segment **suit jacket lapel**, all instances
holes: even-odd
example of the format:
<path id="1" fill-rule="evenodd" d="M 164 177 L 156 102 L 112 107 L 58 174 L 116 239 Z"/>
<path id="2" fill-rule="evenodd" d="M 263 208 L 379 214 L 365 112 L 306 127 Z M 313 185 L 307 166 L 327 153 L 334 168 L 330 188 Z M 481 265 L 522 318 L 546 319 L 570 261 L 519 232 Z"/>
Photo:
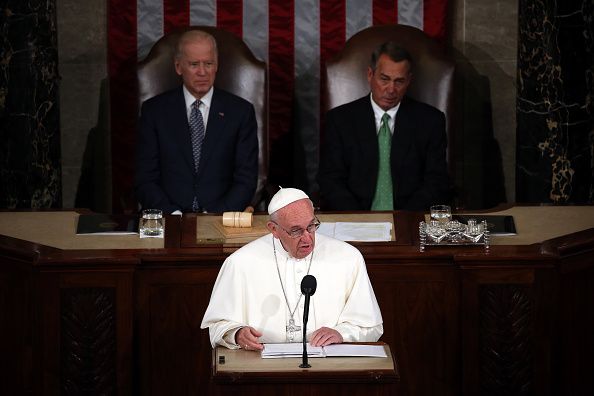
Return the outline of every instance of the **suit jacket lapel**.
<path id="1" fill-rule="evenodd" d="M 175 135 L 173 137 L 178 143 L 184 159 L 192 170 L 194 169 L 194 163 L 192 149 L 192 145 L 185 101 L 182 87 L 180 86 L 177 94 L 173 96 L 171 123 L 171 129 Z"/>
<path id="2" fill-rule="evenodd" d="M 391 155 L 392 173 L 405 167 L 405 157 L 413 140 L 414 126 L 414 121 L 407 110 L 408 104 L 406 98 L 404 98 L 396 115 L 391 150 Z"/>
<path id="3" fill-rule="evenodd" d="M 202 147 L 202 152 L 200 164 L 198 172 L 200 174 L 204 168 L 214 150 L 214 148 L 219 140 L 220 139 L 224 139 L 225 113 L 225 109 L 226 107 L 216 89 L 215 87 L 209 112 L 207 127 L 204 143 Z"/>
<path id="4" fill-rule="evenodd" d="M 362 157 L 368 164 L 361 164 L 361 166 L 369 166 L 371 172 L 376 174 L 378 170 L 379 150 L 374 112 L 370 100 L 370 96 L 368 95 L 361 100 L 361 110 L 355 113 L 362 115 L 357 121 L 357 125 L 355 129 L 357 133 L 357 140 L 359 141 L 362 152 Z M 370 180 L 374 180 L 374 178 L 370 176 Z M 375 188 L 375 183 L 373 187 Z"/>

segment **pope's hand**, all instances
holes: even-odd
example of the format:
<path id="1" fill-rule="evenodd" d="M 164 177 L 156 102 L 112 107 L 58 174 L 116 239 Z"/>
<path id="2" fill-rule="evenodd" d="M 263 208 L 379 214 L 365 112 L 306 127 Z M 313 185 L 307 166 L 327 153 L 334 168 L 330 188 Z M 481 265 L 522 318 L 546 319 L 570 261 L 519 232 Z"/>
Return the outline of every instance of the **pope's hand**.
<path id="1" fill-rule="evenodd" d="M 325 327 L 321 327 L 321 328 L 313 332 L 311 338 L 309 342 L 311 346 L 323 346 L 331 344 L 339 343 L 343 343 L 343 338 L 339 332 L 333 329 Z"/>
<path id="2" fill-rule="evenodd" d="M 253 328 L 248 326 L 242 328 L 237 332 L 235 336 L 236 342 L 241 348 L 248 350 L 263 350 L 263 345 L 259 342 L 259 338 L 262 334 Z"/>

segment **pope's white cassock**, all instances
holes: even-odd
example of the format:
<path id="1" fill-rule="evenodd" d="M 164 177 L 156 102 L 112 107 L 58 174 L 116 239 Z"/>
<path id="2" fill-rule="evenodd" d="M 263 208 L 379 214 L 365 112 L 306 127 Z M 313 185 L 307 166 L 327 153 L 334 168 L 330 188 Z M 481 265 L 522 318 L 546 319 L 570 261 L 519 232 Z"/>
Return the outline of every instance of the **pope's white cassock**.
<path id="1" fill-rule="evenodd" d="M 250 326 L 263 333 L 260 343 L 289 342 L 287 328 L 292 311 L 296 325 L 302 326 L 304 299 L 301 295 L 300 285 L 303 278 L 308 272 L 317 279 L 317 289 L 311 298 L 306 338 L 311 338 L 311 333 L 321 327 L 333 328 L 341 334 L 345 342 L 362 342 L 377 341 L 383 332 L 382 316 L 366 270 L 364 259 L 357 249 L 347 243 L 316 233 L 314 252 L 302 259 L 295 259 L 284 250 L 279 240 L 268 234 L 246 245 L 227 258 L 218 275 L 201 327 L 208 327 L 212 346 L 219 345 L 234 349 L 239 347 L 235 342 L 235 334 L 242 326 Z M 302 329 L 295 334 L 294 342 L 302 342 Z M 281 285 L 281 280 L 284 286 L 289 308 Z M 276 262 L 273 247 L 273 239 L 276 251 Z"/>

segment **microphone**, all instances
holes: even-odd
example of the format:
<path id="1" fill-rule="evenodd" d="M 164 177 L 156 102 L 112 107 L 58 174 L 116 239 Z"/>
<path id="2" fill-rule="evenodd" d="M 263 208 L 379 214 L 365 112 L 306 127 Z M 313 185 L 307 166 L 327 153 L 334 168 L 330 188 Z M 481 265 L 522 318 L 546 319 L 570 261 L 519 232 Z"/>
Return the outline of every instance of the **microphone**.
<path id="1" fill-rule="evenodd" d="M 307 274 L 302 280 L 301 285 L 301 292 L 305 295 L 304 318 L 304 328 L 307 323 L 309 310 L 309 301 L 310 297 L 314 294 L 316 290 L 317 284 L 316 278 L 312 275 Z"/>
<path id="2" fill-rule="evenodd" d="M 314 294 L 316 290 L 317 284 L 316 278 L 313 276 L 308 274 L 302 279 L 301 286 L 301 290 L 305 298 L 305 302 L 303 316 L 303 345 L 302 364 L 298 367 L 303 368 L 308 368 L 312 367 L 308 363 L 306 332 L 309 311 L 310 297 Z"/>

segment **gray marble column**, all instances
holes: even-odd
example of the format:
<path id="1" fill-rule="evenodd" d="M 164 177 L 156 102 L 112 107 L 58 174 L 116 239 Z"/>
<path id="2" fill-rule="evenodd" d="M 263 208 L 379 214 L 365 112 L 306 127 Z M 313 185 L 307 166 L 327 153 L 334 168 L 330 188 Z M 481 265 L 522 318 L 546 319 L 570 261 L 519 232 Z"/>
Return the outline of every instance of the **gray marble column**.
<path id="1" fill-rule="evenodd" d="M 555 1 L 519 0 L 519 28 L 517 106 L 517 159 L 516 194 L 518 202 L 594 203 L 594 0 Z"/>
<path id="2" fill-rule="evenodd" d="M 61 206 L 61 181 L 58 97 L 57 40 L 55 0 L 8 0 L 3 2 L 0 21 L 0 126 L 2 143 L 0 147 L 0 207 L 12 209 L 17 208 L 45 208 Z"/>

